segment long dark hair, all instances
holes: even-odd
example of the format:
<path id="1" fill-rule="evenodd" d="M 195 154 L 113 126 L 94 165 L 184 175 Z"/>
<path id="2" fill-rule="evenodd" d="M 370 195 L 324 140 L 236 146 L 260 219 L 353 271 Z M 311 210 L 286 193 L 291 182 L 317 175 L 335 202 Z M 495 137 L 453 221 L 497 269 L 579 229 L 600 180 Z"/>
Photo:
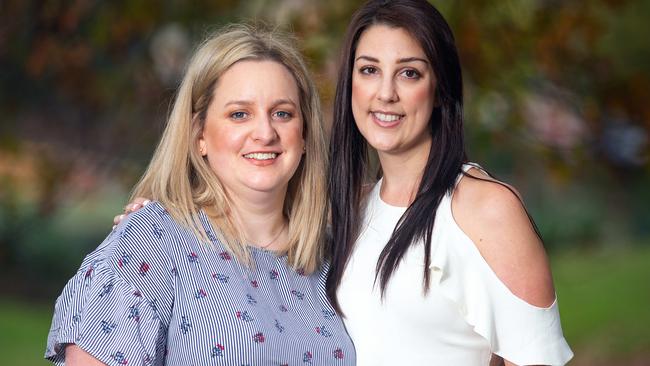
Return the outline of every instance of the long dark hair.
<path id="1" fill-rule="evenodd" d="M 351 107 L 351 95 L 352 73 L 357 44 L 362 33 L 371 26 L 379 24 L 405 29 L 417 40 L 428 58 L 436 78 L 436 104 L 429 121 L 429 131 L 433 139 L 427 161 L 415 198 L 400 219 L 389 240 L 380 255 L 377 265 L 377 274 L 383 294 L 389 280 L 408 249 L 420 240 L 424 242 L 423 292 L 428 291 L 430 279 L 429 273 L 431 238 L 437 209 L 444 195 L 452 191 L 466 158 L 463 130 L 463 102 L 461 69 L 458 55 L 451 29 L 437 9 L 425 0 L 369 0 L 355 13 L 349 25 L 343 45 L 339 76 L 337 84 L 330 148 L 329 190 L 332 220 L 332 236 L 328 251 L 331 266 L 327 282 L 327 293 L 334 307 L 340 311 L 336 293 L 359 232 L 362 216 L 361 207 L 362 189 L 369 165 L 367 143 L 356 126 Z"/>

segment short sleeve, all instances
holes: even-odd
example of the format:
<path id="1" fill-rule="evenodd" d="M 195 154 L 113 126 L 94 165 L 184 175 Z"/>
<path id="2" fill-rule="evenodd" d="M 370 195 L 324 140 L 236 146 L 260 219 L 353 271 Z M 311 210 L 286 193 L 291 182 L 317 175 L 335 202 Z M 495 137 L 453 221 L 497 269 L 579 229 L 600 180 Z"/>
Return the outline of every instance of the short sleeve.
<path id="1" fill-rule="evenodd" d="M 65 347 L 72 342 L 107 365 L 163 365 L 164 359 L 167 330 L 173 299 L 173 266 L 164 248 L 165 242 L 171 240 L 166 232 L 162 219 L 156 216 L 159 205 L 150 204 L 128 218 L 116 228 L 98 248 L 87 256 L 75 276 L 69 280 L 56 302 L 54 315 L 48 339 L 45 357 L 59 366 L 65 364 Z"/>
<path id="2" fill-rule="evenodd" d="M 519 365 L 564 365 L 574 356 L 563 335 L 557 301 L 547 308 L 534 306 L 515 296 L 491 269 L 471 240 L 456 226 L 448 236 L 442 237 L 432 247 L 431 264 L 432 282 L 437 283 L 443 295 L 457 304 L 462 315 L 470 326 L 490 344 L 491 351 L 509 361 Z"/>

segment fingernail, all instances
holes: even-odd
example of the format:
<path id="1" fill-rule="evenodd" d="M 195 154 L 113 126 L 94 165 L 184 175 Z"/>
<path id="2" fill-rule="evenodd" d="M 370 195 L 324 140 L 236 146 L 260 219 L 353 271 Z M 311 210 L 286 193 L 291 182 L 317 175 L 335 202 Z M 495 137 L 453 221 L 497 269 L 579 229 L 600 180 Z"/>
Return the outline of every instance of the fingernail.
<path id="1" fill-rule="evenodd" d="M 124 219 L 125 215 L 123 214 L 122 213 L 119 217 L 119 221 L 122 221 Z"/>
<path id="2" fill-rule="evenodd" d="M 112 228 L 112 230 L 116 230 L 115 229 L 117 226 L 118 225 L 113 225 Z"/>
<path id="3" fill-rule="evenodd" d="M 142 205 L 145 206 L 151 202 L 149 199 L 147 199 L 143 201 Z"/>

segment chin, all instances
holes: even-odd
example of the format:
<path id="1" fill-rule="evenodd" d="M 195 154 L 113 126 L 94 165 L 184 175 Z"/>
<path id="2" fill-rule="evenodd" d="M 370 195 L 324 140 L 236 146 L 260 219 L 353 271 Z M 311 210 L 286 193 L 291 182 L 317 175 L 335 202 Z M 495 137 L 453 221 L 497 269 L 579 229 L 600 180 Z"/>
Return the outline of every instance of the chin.
<path id="1" fill-rule="evenodd" d="M 398 144 L 396 142 L 392 141 L 388 141 L 381 139 L 383 140 L 377 140 L 371 141 L 369 140 L 368 142 L 370 146 L 379 152 L 390 152 L 395 150 L 398 148 Z"/>
<path id="2" fill-rule="evenodd" d="M 249 189 L 260 192 L 272 192 L 280 190 L 283 188 L 286 189 L 287 183 L 281 181 L 274 177 L 273 178 L 269 177 L 265 179 L 265 178 L 261 177 L 257 177 L 257 179 L 251 180 L 246 183 L 246 185 Z"/>

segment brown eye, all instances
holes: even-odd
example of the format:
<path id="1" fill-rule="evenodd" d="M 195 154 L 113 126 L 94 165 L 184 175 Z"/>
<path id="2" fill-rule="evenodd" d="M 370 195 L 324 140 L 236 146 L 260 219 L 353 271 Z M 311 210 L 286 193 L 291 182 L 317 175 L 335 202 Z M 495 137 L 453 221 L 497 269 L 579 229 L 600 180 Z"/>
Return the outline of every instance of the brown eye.
<path id="1" fill-rule="evenodd" d="M 402 75 L 409 79 L 417 79 L 421 77 L 421 75 L 417 70 L 411 69 L 407 69 L 402 72 Z"/>
<path id="2" fill-rule="evenodd" d="M 360 69 L 360 72 L 363 74 L 368 74 L 368 75 L 377 73 L 377 68 L 376 68 L 372 66 L 365 66 Z"/>

